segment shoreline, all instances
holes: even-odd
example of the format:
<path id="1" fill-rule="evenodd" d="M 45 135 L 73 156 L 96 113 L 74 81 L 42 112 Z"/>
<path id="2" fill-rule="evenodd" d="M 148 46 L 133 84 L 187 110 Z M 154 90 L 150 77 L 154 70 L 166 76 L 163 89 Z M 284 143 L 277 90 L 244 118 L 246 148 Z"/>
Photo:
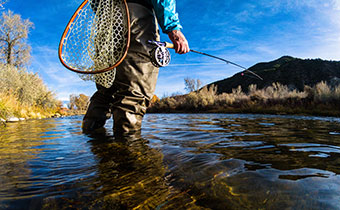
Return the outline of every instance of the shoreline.
<path id="1" fill-rule="evenodd" d="M 327 113 L 313 112 L 314 111 L 308 112 L 299 112 L 301 113 L 293 112 L 274 112 L 270 110 L 264 111 L 244 111 L 246 110 L 240 111 L 229 111 L 223 110 L 225 111 L 218 110 L 220 111 L 214 110 L 211 110 L 207 111 L 182 111 L 160 112 L 162 111 L 154 112 L 156 111 L 150 112 L 152 111 L 145 113 L 148 114 L 247 114 L 252 115 L 250 114 L 259 115 L 264 115 L 291 116 L 296 116 L 317 117 L 321 117 L 340 118 L 340 113 L 339 113 L 335 115 Z M 6 120 L 2 118 L 0 118 L 0 129 L 2 128 L 6 128 L 8 124 L 9 124 L 30 120 L 38 120 L 52 118 L 60 118 L 72 116 L 83 115 L 81 114 L 69 114 L 67 115 L 61 115 L 48 117 L 36 118 L 20 118 L 8 119 Z"/>
<path id="2" fill-rule="evenodd" d="M 26 117 L 28 118 L 20 117 L 10 117 L 3 119 L 5 118 L 0 118 L 0 128 L 2 127 L 6 127 L 8 123 L 13 123 L 30 120 L 38 120 L 52 118 L 59 118 L 66 117 L 70 116 L 83 115 L 83 113 L 67 113 L 65 114 L 56 113 L 49 115 L 45 115 L 38 117 Z"/>
<path id="3" fill-rule="evenodd" d="M 240 86 L 231 93 L 216 94 L 217 89 L 213 86 L 209 88 L 205 87 L 197 91 L 189 93 L 185 95 L 177 95 L 160 99 L 151 104 L 147 111 L 150 113 L 183 113 L 187 112 L 192 113 L 240 113 L 263 114 L 276 114 L 320 116 L 340 117 L 340 85 L 334 88 L 328 86 L 325 82 L 321 82 L 314 87 L 305 87 L 305 91 L 299 92 L 296 90 L 291 90 L 286 86 L 276 83 L 263 89 L 257 89 L 255 85 L 249 87 L 249 92 L 243 92 Z"/>
<path id="4" fill-rule="evenodd" d="M 328 112 L 320 112 L 312 110 L 310 111 L 300 112 L 288 111 L 283 111 L 283 110 L 278 112 L 271 110 L 263 110 L 259 111 L 253 110 L 212 110 L 201 111 L 203 110 L 198 111 L 178 110 L 174 110 L 170 111 L 148 111 L 147 114 L 254 114 L 275 115 L 288 115 L 305 116 L 326 117 L 331 117 L 340 118 L 340 111 L 336 114 Z"/>

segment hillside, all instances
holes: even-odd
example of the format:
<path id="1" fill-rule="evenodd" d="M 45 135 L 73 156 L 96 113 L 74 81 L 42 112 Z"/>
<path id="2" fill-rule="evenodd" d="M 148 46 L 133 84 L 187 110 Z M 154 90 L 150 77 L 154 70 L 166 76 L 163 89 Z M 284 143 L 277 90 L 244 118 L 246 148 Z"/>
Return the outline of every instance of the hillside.
<path id="1" fill-rule="evenodd" d="M 284 56 L 276 60 L 269 62 L 258 63 L 248 69 L 263 77 L 263 81 L 255 77 L 248 73 L 243 76 L 239 73 L 229 78 L 214 82 L 208 85 L 209 88 L 213 84 L 217 86 L 217 93 L 229 93 L 233 91 L 231 90 L 241 85 L 243 91 L 247 91 L 248 86 L 255 83 L 259 89 L 272 85 L 272 83 L 277 82 L 287 86 L 291 89 L 297 89 L 301 91 L 303 90 L 305 85 L 313 86 L 322 81 L 326 81 L 330 86 L 339 85 L 340 83 L 340 61 L 327 61 L 319 59 L 301 59 L 288 56 Z"/>

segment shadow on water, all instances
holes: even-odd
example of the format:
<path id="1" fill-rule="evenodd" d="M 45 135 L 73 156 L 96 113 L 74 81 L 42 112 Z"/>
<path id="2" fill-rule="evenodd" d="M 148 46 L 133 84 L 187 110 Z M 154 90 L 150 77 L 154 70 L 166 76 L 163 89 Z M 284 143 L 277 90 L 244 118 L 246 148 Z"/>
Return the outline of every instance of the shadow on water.
<path id="1" fill-rule="evenodd" d="M 119 136 L 111 137 L 106 134 L 99 134 L 91 135 L 91 150 L 96 157 L 98 162 L 98 174 L 97 181 L 102 195 L 94 203 L 94 208 L 107 209 L 130 209 L 134 208 L 141 209 L 155 209 L 159 208 L 166 203 L 169 206 L 176 207 L 178 201 L 191 200 L 185 193 L 178 191 L 170 186 L 168 180 L 166 167 L 163 163 L 163 155 L 158 149 L 149 147 L 149 141 L 141 137 L 140 133 L 135 133 L 128 136 Z M 170 200 L 177 200 L 175 203 Z"/>
<path id="2" fill-rule="evenodd" d="M 142 134 L 138 133 L 128 136 L 113 136 L 111 120 L 103 131 L 87 135 L 80 132 L 81 117 L 30 121 L 11 124 L 0 132 L 0 209 L 161 209 L 340 209 L 340 203 L 340 119 L 332 118 L 256 115 L 204 114 L 147 114 L 144 121 Z"/>
<path id="3" fill-rule="evenodd" d="M 104 129 L 97 133 L 86 135 L 80 132 L 79 119 L 73 119 L 23 122 L 9 126 L 2 137 L 0 148 L 2 152 L 0 156 L 1 181 L 4 185 L 0 191 L 0 209 L 76 209 L 80 208 L 93 209 L 130 209 L 134 208 L 145 209 L 156 209 L 161 207 L 164 203 L 175 208 L 177 204 L 169 200 L 173 200 L 177 202 L 184 203 L 192 200 L 189 196 L 172 188 L 167 180 L 166 168 L 163 163 L 163 155 L 159 150 L 148 146 L 148 141 L 141 137 L 140 133 L 124 136 L 115 137 Z M 20 132 L 23 128 L 26 132 Z"/>

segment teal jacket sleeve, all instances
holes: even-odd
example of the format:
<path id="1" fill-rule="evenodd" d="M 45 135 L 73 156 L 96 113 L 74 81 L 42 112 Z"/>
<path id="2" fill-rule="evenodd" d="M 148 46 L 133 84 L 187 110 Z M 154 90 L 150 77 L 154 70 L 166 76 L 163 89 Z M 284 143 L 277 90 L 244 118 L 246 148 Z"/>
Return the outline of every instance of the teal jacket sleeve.
<path id="1" fill-rule="evenodd" d="M 173 30 L 178 30 L 182 29 L 182 27 L 179 20 L 178 14 L 176 11 L 176 1 L 174 0 L 151 0 L 151 2 L 155 11 L 156 16 L 163 33 L 168 33 Z"/>

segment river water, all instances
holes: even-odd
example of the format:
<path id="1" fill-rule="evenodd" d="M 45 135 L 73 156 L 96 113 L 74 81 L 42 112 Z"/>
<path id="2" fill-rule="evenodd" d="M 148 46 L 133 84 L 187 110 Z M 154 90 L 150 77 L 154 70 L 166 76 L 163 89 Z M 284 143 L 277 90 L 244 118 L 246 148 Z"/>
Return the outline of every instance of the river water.
<path id="1" fill-rule="evenodd" d="M 108 121 L 106 129 L 94 134 L 82 134 L 81 129 L 81 116 L 54 119 L 34 120 L 8 124 L 6 128 L 0 129 L 0 209 L 166 209 L 326 209 L 340 209 L 340 118 L 235 114 L 147 114 L 143 123 L 142 135 L 137 134 L 126 137 L 114 137 L 112 130 L 112 120 Z"/>

